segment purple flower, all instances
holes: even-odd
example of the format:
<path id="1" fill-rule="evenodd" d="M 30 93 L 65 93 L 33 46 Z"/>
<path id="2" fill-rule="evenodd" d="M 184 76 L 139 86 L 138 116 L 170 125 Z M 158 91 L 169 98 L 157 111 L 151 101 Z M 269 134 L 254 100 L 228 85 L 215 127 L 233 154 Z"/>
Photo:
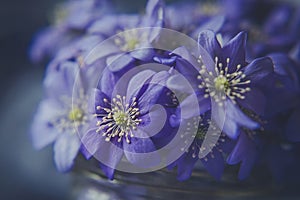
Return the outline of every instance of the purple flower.
<path id="1" fill-rule="evenodd" d="M 205 97 L 211 98 L 213 104 L 217 104 L 217 115 L 212 116 L 218 124 L 221 119 L 225 119 L 223 130 L 230 138 L 237 138 L 238 134 L 238 128 L 241 126 L 251 129 L 258 128 L 258 123 L 249 118 L 243 110 L 249 110 L 259 115 L 263 115 L 265 107 L 265 97 L 260 89 L 260 84 L 273 72 L 273 62 L 268 58 L 259 58 L 254 60 L 249 64 L 245 61 L 246 51 L 245 53 L 246 38 L 246 34 L 242 32 L 235 37 L 222 47 L 212 31 L 205 31 L 199 34 L 199 43 L 209 54 L 211 58 L 200 57 L 199 61 L 201 68 L 198 76 L 199 80 L 203 80 L 199 85 L 200 88 L 205 88 L 206 93 Z"/>
<path id="2" fill-rule="evenodd" d="M 259 127 L 259 123 L 247 116 L 246 111 L 250 111 L 260 115 L 264 114 L 266 99 L 260 88 L 263 80 L 269 77 L 273 70 L 273 64 L 269 58 L 259 58 L 248 64 L 245 59 L 246 33 L 240 33 L 226 44 L 222 47 L 216 38 L 215 33 L 211 31 L 202 31 L 199 36 L 199 51 L 201 56 L 197 59 L 184 48 L 178 48 L 173 53 L 181 56 L 185 63 L 177 58 L 175 68 L 182 74 L 184 74 L 192 85 L 197 95 L 201 113 L 195 113 L 194 104 L 189 97 L 182 102 L 190 107 L 190 114 L 187 118 L 200 115 L 210 109 L 216 108 L 213 114 L 213 118 L 216 122 L 230 138 L 237 138 L 239 134 L 239 127 L 246 127 L 250 129 L 255 129 Z M 174 78 L 175 81 L 169 81 L 168 87 L 176 88 L 180 87 L 180 82 Z"/>
<path id="3" fill-rule="evenodd" d="M 208 29 L 212 30 L 216 32 L 222 27 L 224 21 L 222 5 L 216 2 L 180 2 L 166 7 L 166 27 L 171 29 L 176 30 L 191 36 L 196 39 L 198 33 L 202 30 Z"/>
<path id="4" fill-rule="evenodd" d="M 59 68 L 50 68 L 48 69 L 44 83 L 44 87 L 46 92 L 44 100 L 42 100 L 39 106 L 32 125 L 31 133 L 33 144 L 37 149 L 40 149 L 51 143 L 54 143 L 54 158 L 57 169 L 63 172 L 67 171 L 72 167 L 74 160 L 77 155 L 81 145 L 78 134 L 82 133 L 87 127 L 90 117 L 88 114 L 87 95 L 87 84 L 78 76 L 79 70 L 78 64 L 74 62 L 66 62 L 59 65 Z M 72 92 L 76 85 L 76 91 Z"/>
<path id="5" fill-rule="evenodd" d="M 151 70 L 144 70 L 133 74 L 129 79 L 123 80 L 120 84 L 116 84 L 117 77 L 111 74 L 104 74 L 102 78 L 107 84 L 101 84 L 94 90 L 90 103 L 91 110 L 96 117 L 90 124 L 90 128 L 82 138 L 82 142 L 87 150 L 85 156 L 89 159 L 92 155 L 100 161 L 100 165 L 107 177 L 113 179 L 115 170 L 123 156 L 131 163 L 136 166 L 143 168 L 147 168 L 155 166 L 160 163 L 160 157 L 158 153 L 155 153 L 156 148 L 162 143 L 162 140 L 167 140 L 174 129 L 168 123 L 168 119 L 161 129 L 156 132 L 161 123 L 161 118 L 165 115 L 162 102 L 170 97 L 166 94 L 164 85 L 170 73 L 163 71 L 157 73 Z M 150 157 L 145 155 L 145 153 L 152 153 Z M 154 106 L 158 104 L 162 106 Z"/>
<path id="6" fill-rule="evenodd" d="M 184 125 L 181 125 L 184 130 L 182 136 L 181 135 L 182 140 L 186 140 L 186 142 L 180 144 L 175 148 L 180 148 L 183 152 L 182 156 L 168 167 L 170 168 L 177 166 L 178 175 L 177 178 L 182 181 L 188 179 L 191 175 L 194 168 L 196 168 L 196 162 L 200 160 L 205 169 L 215 178 L 218 180 L 220 180 L 224 170 L 225 164 L 224 157 L 225 153 L 229 153 L 232 149 L 234 143 L 227 137 L 223 134 L 221 134 L 221 130 L 210 120 L 210 115 L 208 111 L 206 114 L 188 119 L 183 120 L 180 122 Z M 191 138 L 193 138 L 191 145 L 186 145 Z M 204 151 L 206 151 L 206 149 L 210 149 L 208 154 L 204 155 Z M 191 133 L 194 130 L 196 130 L 196 134 Z"/>
<path id="7" fill-rule="evenodd" d="M 78 0 L 70 0 L 57 7 L 55 11 L 54 18 L 54 24 L 45 29 L 41 31 L 36 35 L 35 39 L 32 44 L 30 51 L 30 57 L 33 62 L 39 62 L 48 57 L 53 57 L 56 53 L 60 49 L 74 40 L 86 33 L 86 29 L 90 26 L 91 23 L 98 19 L 102 18 L 103 15 L 111 10 L 106 0 L 88 0 L 84 1 Z"/>
<path id="8" fill-rule="evenodd" d="M 247 132 L 243 131 L 241 131 L 240 135 L 234 148 L 230 154 L 227 159 L 227 163 L 231 165 L 240 164 L 240 166 L 238 174 L 238 179 L 242 180 L 248 177 L 257 159 L 258 153 L 259 153 L 258 146 L 255 141 L 253 136 L 251 139 L 251 137 L 252 133 L 248 134 Z"/>
<path id="9" fill-rule="evenodd" d="M 160 28 L 163 26 L 164 20 L 164 6 L 161 0 L 149 0 L 146 9 L 146 14 L 142 17 L 138 15 L 117 15 L 107 16 L 103 19 L 96 21 L 89 29 L 89 33 L 102 35 L 107 38 L 113 36 L 101 44 L 99 49 L 95 48 L 89 57 L 86 61 L 89 64 L 100 58 L 106 58 L 109 67 L 113 61 L 123 58 L 122 62 L 127 64 L 134 61 L 136 59 L 147 61 L 151 60 L 154 52 L 153 53 L 152 43 L 157 39 L 160 32 Z"/>
<path id="10" fill-rule="evenodd" d="M 247 31 L 249 34 L 249 40 L 247 49 L 248 57 L 254 58 L 261 56 L 265 56 L 270 53 L 277 52 L 282 52 L 286 53 L 290 52 L 296 43 L 299 42 L 299 33 L 300 10 L 298 5 L 294 6 L 278 2 L 264 1 L 252 1 L 246 2 L 253 5 L 249 6 L 245 6 L 245 2 L 241 5 L 235 2 L 234 0 L 235 6 L 233 6 L 235 9 L 244 10 L 244 7 L 249 10 L 243 17 L 235 17 L 235 20 L 227 20 L 221 31 L 224 37 L 230 37 L 240 31 Z M 254 9 L 257 15 L 252 15 Z M 224 4 L 232 7 L 231 3 L 227 4 Z M 230 3 L 233 0 L 229 0 Z M 235 14 L 237 12 L 231 12 Z"/>

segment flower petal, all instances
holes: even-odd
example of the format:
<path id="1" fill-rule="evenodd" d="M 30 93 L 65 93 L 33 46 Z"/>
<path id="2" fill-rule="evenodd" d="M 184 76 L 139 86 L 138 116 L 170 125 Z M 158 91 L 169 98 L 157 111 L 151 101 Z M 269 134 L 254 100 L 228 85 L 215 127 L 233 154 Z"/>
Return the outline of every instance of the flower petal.
<path id="1" fill-rule="evenodd" d="M 113 72 L 117 72 L 121 70 L 127 66 L 134 61 L 134 59 L 130 54 L 126 53 L 120 53 L 110 57 L 107 60 L 107 66 L 109 70 Z"/>
<path id="2" fill-rule="evenodd" d="M 48 97 L 57 98 L 58 100 L 63 96 L 72 96 L 73 89 L 75 82 L 76 77 L 79 71 L 79 66 L 77 63 L 68 61 L 61 64 L 60 65 L 58 69 L 52 69 L 48 68 L 47 75 L 44 81 L 45 91 L 46 89 L 47 95 Z"/>
<path id="3" fill-rule="evenodd" d="M 204 113 L 210 109 L 210 101 L 208 98 L 204 98 L 204 96 L 200 94 L 191 94 L 181 102 L 179 106 L 180 106 L 181 114 L 182 118 L 187 119 L 191 118 L 192 117 L 198 116 L 203 113 Z"/>
<path id="4" fill-rule="evenodd" d="M 96 128 L 91 128 L 85 133 L 81 139 L 81 143 L 82 143 L 85 149 L 88 153 L 83 155 L 91 155 L 92 157 L 96 152 L 99 149 L 97 148 L 102 148 L 101 145 L 101 141 L 105 139 L 101 134 L 96 132 L 97 128 L 95 127 Z M 97 125 L 95 123 L 96 120 L 94 120 L 94 124 L 92 121 L 91 124 L 93 126 Z M 89 156 L 86 158 L 91 157 Z"/>
<path id="5" fill-rule="evenodd" d="M 151 139 L 146 137 L 147 133 L 140 129 L 135 130 L 133 133 L 135 137 L 132 137 L 129 145 L 124 139 L 123 147 L 124 145 L 124 151 L 125 155 L 129 162 L 135 165 L 136 166 L 143 168 L 151 168 L 159 165 L 161 161 L 161 158 L 159 154 L 156 150 L 156 148 L 154 144 Z"/>
<path id="6" fill-rule="evenodd" d="M 247 78 L 251 80 L 254 83 L 263 79 L 267 76 L 273 72 L 273 64 L 271 59 L 267 57 L 263 57 L 261 58 L 255 59 L 255 60 L 251 62 L 248 66 L 245 67 L 245 71 L 244 72 Z"/>
<path id="7" fill-rule="evenodd" d="M 210 54 L 211 58 L 214 58 L 220 53 L 221 47 L 218 41 L 214 32 L 209 30 L 201 31 L 198 37 L 198 43 Z"/>
<path id="8" fill-rule="evenodd" d="M 58 170 L 58 171 L 65 172 L 69 170 L 72 166 L 74 162 L 74 160 L 80 148 L 80 141 L 77 135 L 75 134 L 70 134 L 66 133 L 59 136 L 54 145 L 54 158 L 56 166 Z"/>
<path id="9" fill-rule="evenodd" d="M 46 99 L 41 102 L 36 113 L 32 124 L 31 131 L 31 137 L 33 144 L 33 146 L 37 149 L 41 149 L 45 147 L 47 145 L 53 142 L 57 137 L 59 133 L 59 131 L 49 123 L 53 122 L 51 121 L 56 121 L 57 119 L 60 115 L 61 108 L 57 103 L 56 101 L 48 99 Z"/>
<path id="10" fill-rule="evenodd" d="M 182 58 L 190 63 L 195 68 L 199 66 L 199 64 L 196 59 L 196 58 L 192 56 L 188 50 L 187 51 L 186 47 L 182 46 L 183 47 L 179 47 L 175 49 L 172 53 L 173 54 L 175 54 L 181 56 Z"/>
<path id="11" fill-rule="evenodd" d="M 100 167 L 109 180 L 113 180 L 114 178 L 115 169 L 107 166 L 103 164 L 100 162 L 99 163 Z"/>
<path id="12" fill-rule="evenodd" d="M 103 164 L 110 168 L 115 169 L 116 169 L 118 164 L 122 158 L 124 154 L 122 147 L 122 144 L 115 141 L 113 139 L 110 141 L 109 142 L 105 141 L 105 137 L 102 137 L 98 142 L 99 145 L 97 150 L 94 155 L 95 158 Z"/>
<path id="13" fill-rule="evenodd" d="M 259 124 L 256 122 L 252 120 L 246 115 L 235 105 L 229 100 L 228 100 L 226 104 L 226 116 L 233 120 L 234 120 L 240 125 L 247 127 L 251 129 L 254 129 L 259 127 Z"/>
<path id="14" fill-rule="evenodd" d="M 207 155 L 207 160 L 201 159 L 202 163 L 208 172 L 218 180 L 220 180 L 222 176 L 224 169 L 225 165 L 224 164 L 224 159 L 222 155 L 222 153 L 215 149 L 214 148 L 213 152 Z M 214 155 L 213 156 L 213 157 L 210 156 Z"/>
<path id="15" fill-rule="evenodd" d="M 86 57 L 84 61 L 86 65 L 90 65 L 99 59 L 104 58 L 108 56 L 111 56 L 117 54 L 121 52 L 119 48 L 114 44 L 113 44 L 111 40 L 105 40 L 99 44 L 94 48 L 90 51 L 90 52 Z"/>
<path id="16" fill-rule="evenodd" d="M 144 86 L 146 81 L 152 77 L 155 73 L 154 71 L 150 70 L 145 70 L 143 71 L 138 73 L 130 79 L 127 89 L 126 97 L 131 98 L 136 94 L 137 94 L 140 89 Z"/>
<path id="17" fill-rule="evenodd" d="M 102 113 L 106 113 L 103 109 L 99 110 L 98 111 L 97 106 L 108 107 L 109 107 L 109 104 L 105 102 L 104 103 L 104 99 L 108 99 L 106 100 L 110 101 L 110 98 L 104 93 L 98 89 L 94 88 L 91 92 L 91 96 L 89 98 L 89 104 L 88 102 L 89 108 L 89 112 L 94 114 L 95 113 L 99 114 Z"/>
<path id="18" fill-rule="evenodd" d="M 227 163 L 233 165 L 237 164 L 241 162 L 240 168 L 238 176 L 241 180 L 246 178 L 250 173 L 253 166 L 255 162 L 257 154 L 256 146 L 254 142 L 244 133 L 241 133 L 237 143 L 235 147 L 227 159 Z"/>
<path id="19" fill-rule="evenodd" d="M 177 162 L 177 170 L 178 176 L 177 174 L 177 179 L 181 181 L 187 180 L 191 175 L 194 167 L 198 159 L 197 155 L 194 159 L 194 156 L 193 158 L 190 152 L 189 153 L 185 153 L 181 156 Z"/>
<path id="20" fill-rule="evenodd" d="M 246 44 L 247 36 L 246 32 L 241 32 L 238 34 L 232 39 L 222 48 L 224 62 L 227 58 L 230 58 L 229 65 L 229 71 L 232 72 L 236 70 L 236 66 L 239 65 L 245 66 L 246 64 L 245 60 Z"/>
<path id="21" fill-rule="evenodd" d="M 194 31 L 192 32 L 195 32 L 191 35 L 193 35 L 193 38 L 197 38 L 197 34 L 200 32 L 204 31 L 205 30 L 210 30 L 216 33 L 219 32 L 219 31 L 222 27 L 223 26 L 225 21 L 225 17 L 221 15 L 213 17 L 211 17 L 213 18 L 209 20 Z"/>
<path id="22" fill-rule="evenodd" d="M 141 117 L 142 121 L 142 126 L 138 127 L 144 132 L 148 134 L 147 135 L 146 137 L 151 137 L 158 133 L 163 129 L 165 124 L 167 121 L 167 114 L 165 108 L 159 104 L 157 104 L 150 108 L 149 113 L 148 113 Z M 146 122 L 142 119 L 145 119 L 149 122 Z"/>
<path id="23" fill-rule="evenodd" d="M 265 112 L 266 100 L 265 96 L 259 89 L 255 88 L 250 88 L 252 89 L 248 92 L 243 95 L 245 95 L 245 99 L 239 100 L 239 103 L 245 108 L 254 112 L 259 115 L 264 115 Z"/>
<path id="24" fill-rule="evenodd" d="M 142 46 L 138 48 L 133 51 L 130 52 L 130 54 L 133 58 L 144 61 L 150 61 L 153 57 L 155 52 L 154 52 L 153 48 L 149 47 L 149 45 L 140 45 Z"/>
<path id="25" fill-rule="evenodd" d="M 190 81 L 187 81 L 185 77 L 180 74 L 175 74 L 177 75 L 173 75 L 167 80 L 166 84 L 167 88 L 168 88 L 173 91 L 177 91 L 181 92 L 184 91 L 184 93 L 190 94 L 194 91 L 192 87 L 189 82 Z"/>

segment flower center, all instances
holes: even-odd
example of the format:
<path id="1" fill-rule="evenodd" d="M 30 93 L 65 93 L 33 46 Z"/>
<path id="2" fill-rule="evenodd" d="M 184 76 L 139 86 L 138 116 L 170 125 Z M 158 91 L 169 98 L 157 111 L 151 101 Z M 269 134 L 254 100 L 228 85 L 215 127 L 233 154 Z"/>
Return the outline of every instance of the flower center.
<path id="1" fill-rule="evenodd" d="M 50 124 L 55 127 L 58 131 L 62 133 L 67 132 L 72 133 L 76 133 L 78 128 L 81 126 L 86 125 L 89 121 L 91 116 L 90 116 L 85 112 L 88 108 L 87 101 L 88 103 L 88 96 L 84 94 L 84 93 L 83 89 L 80 93 L 78 98 L 72 100 L 72 98 L 66 96 L 62 96 L 61 98 L 61 102 L 63 105 L 65 109 L 61 110 L 58 117 L 50 121 L 49 124 Z"/>
<path id="2" fill-rule="evenodd" d="M 133 98 L 131 104 L 126 103 L 126 97 L 124 96 L 116 95 L 116 97 L 112 99 L 112 102 L 110 102 L 105 98 L 102 100 L 110 106 L 106 107 L 97 106 L 96 109 L 99 110 L 103 110 L 107 113 L 103 114 L 97 114 L 95 115 L 101 119 L 95 124 L 99 127 L 95 132 L 102 132 L 102 135 L 107 138 L 104 139 L 109 142 L 112 138 L 118 138 L 118 142 L 122 141 L 123 137 L 125 138 L 127 143 L 130 143 L 130 137 L 134 137 L 133 130 L 136 130 L 138 126 L 142 120 L 138 118 L 139 114 L 139 108 L 136 107 L 137 103 L 136 101 L 136 97 Z"/>
<path id="3" fill-rule="evenodd" d="M 68 118 L 70 119 L 68 120 L 75 121 L 81 121 L 84 115 L 83 111 L 81 109 L 77 108 L 73 108 L 69 113 Z"/>
<path id="4" fill-rule="evenodd" d="M 218 91 L 224 91 L 228 89 L 230 85 L 226 77 L 221 75 L 221 76 L 216 77 L 214 81 L 215 87 Z"/>
<path id="5" fill-rule="evenodd" d="M 225 135 L 223 134 L 220 135 L 219 131 L 220 131 L 215 123 L 209 119 L 202 118 L 201 116 L 197 116 L 199 117 L 194 117 L 190 119 L 189 119 L 185 133 L 180 136 L 185 140 L 183 144 L 185 145 L 187 144 L 189 140 L 185 138 L 192 137 L 193 141 L 190 146 L 186 146 L 181 148 L 181 151 L 185 151 L 187 153 L 191 153 L 192 158 L 197 158 L 195 157 L 201 158 L 203 157 L 202 153 L 208 149 L 209 153 L 203 158 L 206 162 L 207 161 L 209 157 L 214 158 L 213 150 L 215 147 L 218 151 L 222 152 L 222 151 L 218 146 L 220 142 L 225 142 L 225 138 L 224 140 Z M 195 135 L 190 134 L 192 129 L 192 131 L 196 130 L 197 131 Z M 205 138 L 206 140 L 207 140 L 205 144 L 203 145 Z M 206 138 L 207 136 L 209 139 L 206 139 Z"/>
<path id="6" fill-rule="evenodd" d="M 130 50 L 134 50 L 137 45 L 138 47 L 139 41 L 135 38 L 130 38 L 127 42 L 126 40 L 127 44 L 126 42 L 127 46 L 126 44 L 126 49 Z"/>
<path id="7" fill-rule="evenodd" d="M 130 120 L 128 114 L 125 113 L 121 111 L 120 111 L 118 112 L 117 112 L 113 114 L 113 118 L 116 124 L 122 126 L 126 126 L 126 125 L 129 121 Z"/>
<path id="8" fill-rule="evenodd" d="M 120 47 L 121 50 L 126 52 L 129 51 L 135 50 L 139 45 L 141 42 L 141 38 L 143 39 L 145 39 L 141 37 L 136 30 L 129 30 L 127 31 L 121 32 L 115 39 L 114 41 L 116 45 Z"/>
<path id="9" fill-rule="evenodd" d="M 218 62 L 218 56 L 215 59 L 215 64 L 214 71 L 209 71 L 205 65 L 204 66 L 202 62 L 199 58 L 198 63 L 202 64 L 201 69 L 197 78 L 201 81 L 198 88 L 205 88 L 205 92 L 206 92 L 205 96 L 206 98 L 210 97 L 214 99 L 216 103 L 223 107 L 223 102 L 228 98 L 234 103 L 236 103 L 236 99 L 245 99 L 245 93 L 250 91 L 249 85 L 251 81 L 249 80 L 245 80 L 246 76 L 241 69 L 241 65 L 237 65 L 235 72 L 229 72 L 229 64 L 230 60 L 228 57 L 226 60 L 226 66 L 224 67 L 222 62 Z"/>

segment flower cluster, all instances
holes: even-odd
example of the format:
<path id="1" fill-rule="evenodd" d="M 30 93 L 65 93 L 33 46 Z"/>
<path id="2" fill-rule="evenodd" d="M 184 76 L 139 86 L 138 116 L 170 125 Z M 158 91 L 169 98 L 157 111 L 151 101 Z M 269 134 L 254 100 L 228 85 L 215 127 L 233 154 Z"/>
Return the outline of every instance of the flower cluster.
<path id="1" fill-rule="evenodd" d="M 300 126 L 300 25 L 300 7 L 284 3 L 257 0 L 241 2 L 236 0 L 214 1 L 184 2 L 167 5 L 161 0 L 148 0 L 144 14 L 121 14 L 116 12 L 111 4 L 104 0 L 70 0 L 58 7 L 55 13 L 55 23 L 38 34 L 31 48 L 30 55 L 34 62 L 41 61 L 47 58 L 49 61 L 44 82 L 45 95 L 39 106 L 32 125 L 31 134 L 34 146 L 39 149 L 54 142 L 54 159 L 58 170 L 64 172 L 70 170 L 81 153 L 86 160 L 95 159 L 107 177 L 112 180 L 117 170 L 129 172 L 146 172 L 166 168 L 170 170 L 177 169 L 177 180 L 187 180 L 194 170 L 204 169 L 216 179 L 221 180 L 225 168 L 238 165 L 238 179 L 246 179 L 253 169 L 266 169 L 277 180 L 287 180 L 294 179 L 299 175 L 300 159 Z"/>

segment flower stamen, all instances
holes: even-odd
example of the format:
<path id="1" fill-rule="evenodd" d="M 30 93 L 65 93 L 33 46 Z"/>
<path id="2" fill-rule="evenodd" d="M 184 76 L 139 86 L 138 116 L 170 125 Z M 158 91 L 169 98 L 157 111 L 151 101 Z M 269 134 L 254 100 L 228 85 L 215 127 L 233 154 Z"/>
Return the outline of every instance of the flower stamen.
<path id="1" fill-rule="evenodd" d="M 102 100 L 110 106 L 110 108 L 98 106 L 95 108 L 98 110 L 104 110 L 107 114 L 96 114 L 96 116 L 101 118 L 101 120 L 97 122 L 96 126 L 100 127 L 95 132 L 102 132 L 102 135 L 107 138 L 104 139 L 109 142 L 112 138 L 118 137 L 117 142 L 121 142 L 124 136 L 127 143 L 130 143 L 130 137 L 134 137 L 133 130 L 136 130 L 138 125 L 143 121 L 137 117 L 140 115 L 139 108 L 136 107 L 137 104 L 135 96 L 130 104 L 126 103 L 126 97 L 124 96 L 116 95 L 116 97 L 112 99 L 111 103 L 105 98 Z"/>

